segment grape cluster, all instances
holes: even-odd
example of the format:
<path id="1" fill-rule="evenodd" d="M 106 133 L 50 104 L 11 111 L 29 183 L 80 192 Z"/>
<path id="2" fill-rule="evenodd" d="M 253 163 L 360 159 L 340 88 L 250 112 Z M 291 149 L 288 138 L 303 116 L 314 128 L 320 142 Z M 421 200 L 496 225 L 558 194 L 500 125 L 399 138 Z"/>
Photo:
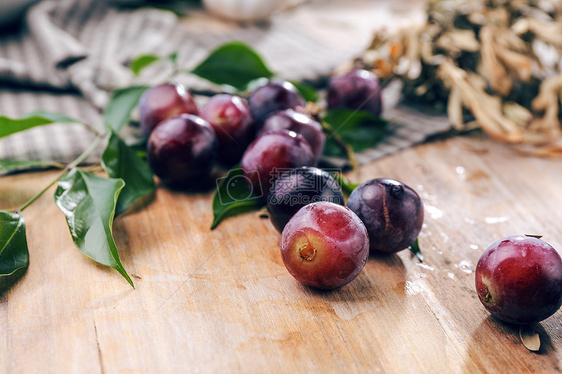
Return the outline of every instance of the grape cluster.
<path id="1" fill-rule="evenodd" d="M 290 273 L 303 284 L 317 288 L 326 289 L 340 287 L 352 281 L 360 272 L 366 263 L 369 253 L 395 253 L 407 248 L 414 243 L 422 227 L 424 215 L 423 205 L 417 193 L 412 189 L 398 181 L 389 179 L 372 179 L 358 186 L 350 195 L 347 202 L 347 207 L 343 207 L 343 197 L 337 184 L 331 175 L 314 168 L 302 169 L 278 178 L 269 197 L 268 205 L 271 221 L 278 230 L 282 232 L 281 251 L 283 260 Z M 323 178 L 316 191 L 310 192 L 303 181 L 312 173 Z M 301 196 L 301 204 L 295 204 L 293 196 Z"/>
<path id="2" fill-rule="evenodd" d="M 162 84 L 148 89 L 142 96 L 139 103 L 141 129 L 148 138 L 148 159 L 154 173 L 168 186 L 185 187 L 197 185 L 203 177 L 210 175 L 216 164 L 231 166 L 239 162 L 247 179 L 251 181 L 253 192 L 266 198 L 279 169 L 288 169 L 303 166 L 315 166 L 322 156 L 326 138 L 321 124 L 306 113 L 306 102 L 293 84 L 287 81 L 271 80 L 251 93 L 247 100 L 237 95 L 219 94 L 212 97 L 202 106 L 198 106 L 190 92 L 178 84 Z M 378 78 L 371 73 L 363 70 L 356 70 L 347 74 L 333 78 L 328 91 L 328 108 L 346 108 L 356 110 L 367 110 L 379 115 L 381 108 L 381 98 Z"/>
<path id="3" fill-rule="evenodd" d="M 363 183 L 350 196 L 346 207 L 341 187 L 331 174 L 315 167 L 322 155 L 326 139 L 322 125 L 306 112 L 305 101 L 293 84 L 286 81 L 272 80 L 252 92 L 247 100 L 236 95 L 220 94 L 213 96 L 202 106 L 198 108 L 190 94 L 183 87 L 167 84 L 154 87 L 146 91 L 140 101 L 141 127 L 148 136 L 148 160 L 153 171 L 166 185 L 182 187 L 192 185 L 211 173 L 217 163 L 229 166 L 240 163 L 241 171 L 254 195 L 266 203 L 270 218 L 276 229 L 282 233 L 281 252 L 284 263 L 291 274 L 305 285 L 325 289 L 340 287 L 354 280 L 365 266 L 370 250 L 394 253 L 410 246 L 419 234 L 423 220 L 423 207 L 418 195 L 412 189 L 397 181 L 386 179 L 376 179 Z M 371 73 L 359 70 L 332 79 L 328 90 L 327 109 L 367 110 L 376 116 L 380 114 L 382 106 L 378 79 Z"/>
<path id="4" fill-rule="evenodd" d="M 325 138 L 321 125 L 303 112 L 305 102 L 292 83 L 285 81 L 273 80 L 253 91 L 247 100 L 237 95 L 219 94 L 212 97 L 201 107 L 197 106 L 191 94 L 180 85 L 164 84 L 149 88 L 142 96 L 139 103 L 142 130 L 148 137 L 148 160 L 153 172 L 164 184 L 174 187 L 187 187 L 201 183 L 201 179 L 210 174 L 216 164 L 231 166 L 240 162 L 247 180 L 251 181 L 253 191 L 257 194 L 267 196 L 275 170 L 282 170 L 303 166 L 314 166 L 322 155 Z"/>

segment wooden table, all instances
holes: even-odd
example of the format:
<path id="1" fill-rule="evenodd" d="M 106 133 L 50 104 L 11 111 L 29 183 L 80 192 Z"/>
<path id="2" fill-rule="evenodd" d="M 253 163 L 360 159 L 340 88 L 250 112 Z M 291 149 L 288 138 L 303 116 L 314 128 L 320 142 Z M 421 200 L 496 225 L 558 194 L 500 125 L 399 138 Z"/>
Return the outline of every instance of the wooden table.
<path id="1" fill-rule="evenodd" d="M 515 328 L 493 320 L 478 301 L 474 287 L 474 268 L 482 251 L 495 240 L 511 234 L 540 234 L 557 249 L 562 250 L 562 161 L 525 157 L 507 146 L 484 139 L 459 137 L 410 149 L 362 167 L 351 179 L 360 181 L 383 176 L 399 179 L 419 191 L 425 205 L 426 219 L 419 241 L 426 260 L 422 264 L 406 250 L 396 255 L 371 257 L 357 280 L 334 292 L 320 292 L 301 286 L 285 271 L 278 248 L 279 235 L 268 221 L 253 213 L 227 220 L 214 231 L 208 230 L 212 219 L 210 194 L 194 195 L 172 192 L 160 187 L 154 202 L 142 211 L 116 219 L 114 232 L 123 263 L 136 284 L 133 290 L 116 271 L 101 267 L 75 250 L 63 216 L 54 203 L 50 192 L 25 211 L 31 263 L 23 277 L 0 280 L 0 372 L 205 373 L 221 372 L 352 373 L 510 373 L 559 371 L 562 354 L 561 312 L 535 326 L 544 344 L 539 353 L 531 353 L 521 344 Z M 0 209 L 16 208 L 56 176 L 53 171 L 0 177 Z"/>

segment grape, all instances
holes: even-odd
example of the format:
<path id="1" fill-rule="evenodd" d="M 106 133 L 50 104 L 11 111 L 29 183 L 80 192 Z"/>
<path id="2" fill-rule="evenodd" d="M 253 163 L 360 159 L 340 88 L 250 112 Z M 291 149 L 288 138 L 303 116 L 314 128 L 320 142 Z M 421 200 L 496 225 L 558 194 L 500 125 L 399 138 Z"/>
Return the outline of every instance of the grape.
<path id="1" fill-rule="evenodd" d="M 317 161 L 321 158 L 324 149 L 325 137 L 322 127 L 319 123 L 305 114 L 297 112 L 291 108 L 286 110 L 277 112 L 266 119 L 262 129 L 262 131 L 266 131 L 286 129 L 301 134 L 307 141 L 311 147 Z"/>
<path id="2" fill-rule="evenodd" d="M 346 204 L 340 187 L 334 178 L 327 172 L 317 168 L 307 166 L 294 169 L 278 178 L 275 182 L 269 194 L 267 206 L 271 222 L 280 233 L 287 223 L 298 210 L 304 206 L 314 202 L 325 201 L 342 205 Z"/>
<path id="3" fill-rule="evenodd" d="M 424 214 L 423 205 L 417 193 L 409 187 L 398 181 L 390 179 L 373 179 L 358 186 L 349 196 L 347 206 L 359 216 L 364 223 L 369 233 L 371 250 L 389 253 L 394 253 L 409 247 L 417 238 L 423 224 Z"/>
<path id="4" fill-rule="evenodd" d="M 291 131 L 285 130 L 278 130 L 263 133 L 249 146 L 242 157 L 241 166 L 247 179 L 250 182 L 253 192 L 264 200 L 266 199 L 272 184 L 274 180 L 289 169 L 304 166 L 315 166 L 315 158 L 309 144 L 301 135 Z"/>
<path id="5" fill-rule="evenodd" d="M 367 111 L 376 116 L 380 115 L 382 111 L 382 106 L 381 89 L 378 78 L 371 72 L 364 70 L 353 70 L 344 75 L 332 78 L 328 91 L 327 100 L 329 109 L 345 108 L 346 109 Z"/>
<path id="6" fill-rule="evenodd" d="M 208 121 L 215 131 L 219 147 L 219 159 L 223 164 L 232 165 L 238 162 L 247 147 L 253 139 L 255 131 L 252 118 L 246 101 L 238 96 L 225 94 L 220 94 L 212 97 L 203 105 L 200 113 L 200 117 Z"/>
<path id="7" fill-rule="evenodd" d="M 180 85 L 170 84 L 162 84 L 150 88 L 144 92 L 139 101 L 140 121 L 140 125 L 142 130 L 145 135 L 149 136 L 152 131 L 160 122 L 170 117 L 181 114 L 198 114 L 197 106 L 192 96 L 185 88 Z"/>
<path id="8" fill-rule="evenodd" d="M 510 236 L 492 243 L 484 252 L 477 263 L 475 275 L 475 281 L 478 297 L 486 309 L 495 317 L 506 322 L 520 324 L 527 324 L 541 321 L 549 317 L 557 311 L 562 304 L 562 259 L 556 250 L 547 243 L 535 237 L 523 236 Z"/>
<path id="9" fill-rule="evenodd" d="M 201 182 L 200 179 L 209 175 L 215 163 L 218 153 L 218 146 L 214 130 L 208 122 L 195 115 L 183 114 L 163 121 L 153 131 L 148 142 L 148 161 L 153 172 L 166 184 L 172 187 L 183 187 L 194 186 Z"/>
<path id="10" fill-rule="evenodd" d="M 364 267 L 369 256 L 369 238 L 365 227 L 359 218 L 349 209 L 343 206 L 328 202 L 317 202 L 305 206 L 294 215 L 283 230 L 281 242 L 281 253 L 283 261 L 290 274 L 303 284 L 312 287 L 322 289 L 331 289 L 343 286 L 356 278 Z"/>
<path id="11" fill-rule="evenodd" d="M 265 121 L 267 117 L 277 111 L 306 105 L 304 100 L 297 90 L 294 85 L 287 81 L 273 80 L 255 90 L 249 97 L 248 102 L 251 113 L 255 121 L 261 125 Z"/>

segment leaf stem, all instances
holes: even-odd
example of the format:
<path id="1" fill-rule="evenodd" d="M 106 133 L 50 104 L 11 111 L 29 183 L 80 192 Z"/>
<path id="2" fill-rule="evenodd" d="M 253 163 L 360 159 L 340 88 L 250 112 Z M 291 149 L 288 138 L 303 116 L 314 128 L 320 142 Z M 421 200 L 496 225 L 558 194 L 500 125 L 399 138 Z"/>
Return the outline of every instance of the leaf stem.
<path id="1" fill-rule="evenodd" d="M 65 169 L 66 167 L 67 166 L 62 163 L 57 162 L 53 162 L 50 166 L 58 169 Z"/>
<path id="2" fill-rule="evenodd" d="M 43 189 L 35 195 L 17 210 L 17 212 L 21 212 L 34 202 L 51 187 L 56 183 L 70 171 L 70 169 L 65 169 L 59 176 Z"/>
<path id="3" fill-rule="evenodd" d="M 358 166 L 357 160 L 353 148 L 345 142 L 345 141 L 339 134 L 335 132 L 331 125 L 324 121 L 320 121 L 323 128 L 333 137 L 336 142 L 346 153 L 346 155 L 351 165 L 352 171 L 357 170 Z"/>
<path id="4" fill-rule="evenodd" d="M 77 166 L 89 157 L 98 146 L 103 139 L 103 135 L 99 133 L 91 144 L 82 154 L 66 167 L 66 168 L 70 170 L 76 167 Z M 108 137 L 109 135 L 105 136 Z"/>
<path id="5" fill-rule="evenodd" d="M 90 125 L 85 123 L 81 123 L 81 124 L 86 130 L 99 137 L 100 136 L 102 135 L 99 131 Z"/>
<path id="6" fill-rule="evenodd" d="M 56 183 L 62 179 L 65 175 L 82 162 L 96 149 L 102 140 L 102 136 L 98 135 L 89 147 L 77 158 L 71 163 L 67 165 L 59 176 L 43 189 L 35 195 L 18 209 L 17 212 L 21 212 L 34 202 Z"/>

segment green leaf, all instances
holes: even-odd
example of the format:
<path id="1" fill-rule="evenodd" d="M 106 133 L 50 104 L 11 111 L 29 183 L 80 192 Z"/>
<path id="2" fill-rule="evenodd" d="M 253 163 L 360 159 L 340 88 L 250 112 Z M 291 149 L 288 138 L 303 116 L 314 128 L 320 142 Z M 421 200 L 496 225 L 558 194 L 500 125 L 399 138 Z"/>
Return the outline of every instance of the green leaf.
<path id="1" fill-rule="evenodd" d="M 334 173 L 332 174 L 336 180 L 340 185 L 344 193 L 349 196 L 353 191 L 356 188 L 361 184 L 359 183 L 353 183 L 348 180 L 345 176 L 340 173 Z"/>
<path id="2" fill-rule="evenodd" d="M 359 152 L 374 147 L 383 139 L 386 127 L 389 122 L 368 112 L 364 111 L 356 111 L 345 109 L 335 109 L 327 112 L 323 120 L 329 124 L 335 133 L 339 134 L 344 141 L 351 146 L 354 151 Z M 325 155 L 339 157 L 345 154 L 335 140 L 333 136 L 328 135 L 324 153 Z"/>
<path id="3" fill-rule="evenodd" d="M 113 92 L 103 113 L 103 119 L 107 130 L 112 129 L 118 133 L 122 127 L 130 121 L 130 115 L 132 111 L 138 104 L 139 100 L 142 95 L 149 87 L 147 86 L 132 86 L 124 88 L 117 89 Z"/>
<path id="4" fill-rule="evenodd" d="M 316 103 L 318 100 L 318 95 L 315 89 L 310 85 L 303 82 L 301 82 L 291 81 L 291 82 L 305 100 L 307 102 L 312 102 Z"/>
<path id="5" fill-rule="evenodd" d="M 155 190 L 155 185 L 152 173 L 148 165 L 145 161 L 138 157 L 135 151 L 127 146 L 114 132 L 111 132 L 110 138 L 101 158 L 102 166 L 111 178 L 120 178 L 124 180 L 125 185 L 118 198 L 116 210 L 116 215 L 123 213 L 139 199 L 151 193 Z"/>
<path id="6" fill-rule="evenodd" d="M 115 269 L 134 287 L 133 283 L 122 264 L 113 237 L 112 228 L 116 205 L 119 194 L 125 184 L 122 179 L 107 179 L 79 169 L 74 169 L 60 180 L 55 195 L 55 203 L 65 215 L 73 241 L 80 252 L 97 262 Z"/>
<path id="7" fill-rule="evenodd" d="M 137 57 L 131 62 L 130 67 L 131 71 L 135 74 L 133 75 L 139 75 L 140 72 L 146 67 L 154 63 L 155 62 L 160 60 L 160 57 L 152 54 L 145 54 Z"/>
<path id="8" fill-rule="evenodd" d="M 10 275 L 22 268 L 26 268 L 29 264 L 29 257 L 24 219 L 22 215 L 18 213 L 5 211 L 0 211 L 0 277 Z"/>
<path id="9" fill-rule="evenodd" d="M 265 64 L 261 57 L 251 48 L 247 45 L 241 42 L 231 42 L 222 45 L 210 53 L 208 57 L 191 72 L 218 85 L 228 85 L 233 87 L 240 91 L 244 91 L 252 81 L 261 78 L 270 78 L 274 75 Z"/>
<path id="10" fill-rule="evenodd" d="M 175 65 L 177 62 L 178 56 L 178 52 L 176 51 L 177 52 L 172 52 L 167 58 L 171 63 Z"/>
<path id="11" fill-rule="evenodd" d="M 0 171 L 13 171 L 31 168 L 36 167 L 56 167 L 60 168 L 65 167 L 58 163 L 52 161 L 48 161 L 14 160 L 0 160 Z"/>
<path id="12" fill-rule="evenodd" d="M 417 237 L 416 239 L 409 248 L 412 253 L 417 257 L 420 262 L 423 262 L 424 258 L 420 248 L 419 245 L 419 240 Z"/>
<path id="13" fill-rule="evenodd" d="M 212 206 L 214 217 L 211 230 L 215 229 L 222 220 L 233 216 L 252 211 L 257 211 L 264 205 L 258 196 L 256 196 L 247 184 L 246 179 L 241 168 L 237 166 L 229 171 L 224 178 L 221 179 L 215 192 L 213 198 Z"/>
<path id="14" fill-rule="evenodd" d="M 56 123 L 82 123 L 81 121 L 71 118 L 59 113 L 43 111 L 34 111 L 21 118 L 14 119 L 4 116 L 0 116 L 0 138 L 8 136 L 18 132 L 30 129 L 36 127 Z"/>

